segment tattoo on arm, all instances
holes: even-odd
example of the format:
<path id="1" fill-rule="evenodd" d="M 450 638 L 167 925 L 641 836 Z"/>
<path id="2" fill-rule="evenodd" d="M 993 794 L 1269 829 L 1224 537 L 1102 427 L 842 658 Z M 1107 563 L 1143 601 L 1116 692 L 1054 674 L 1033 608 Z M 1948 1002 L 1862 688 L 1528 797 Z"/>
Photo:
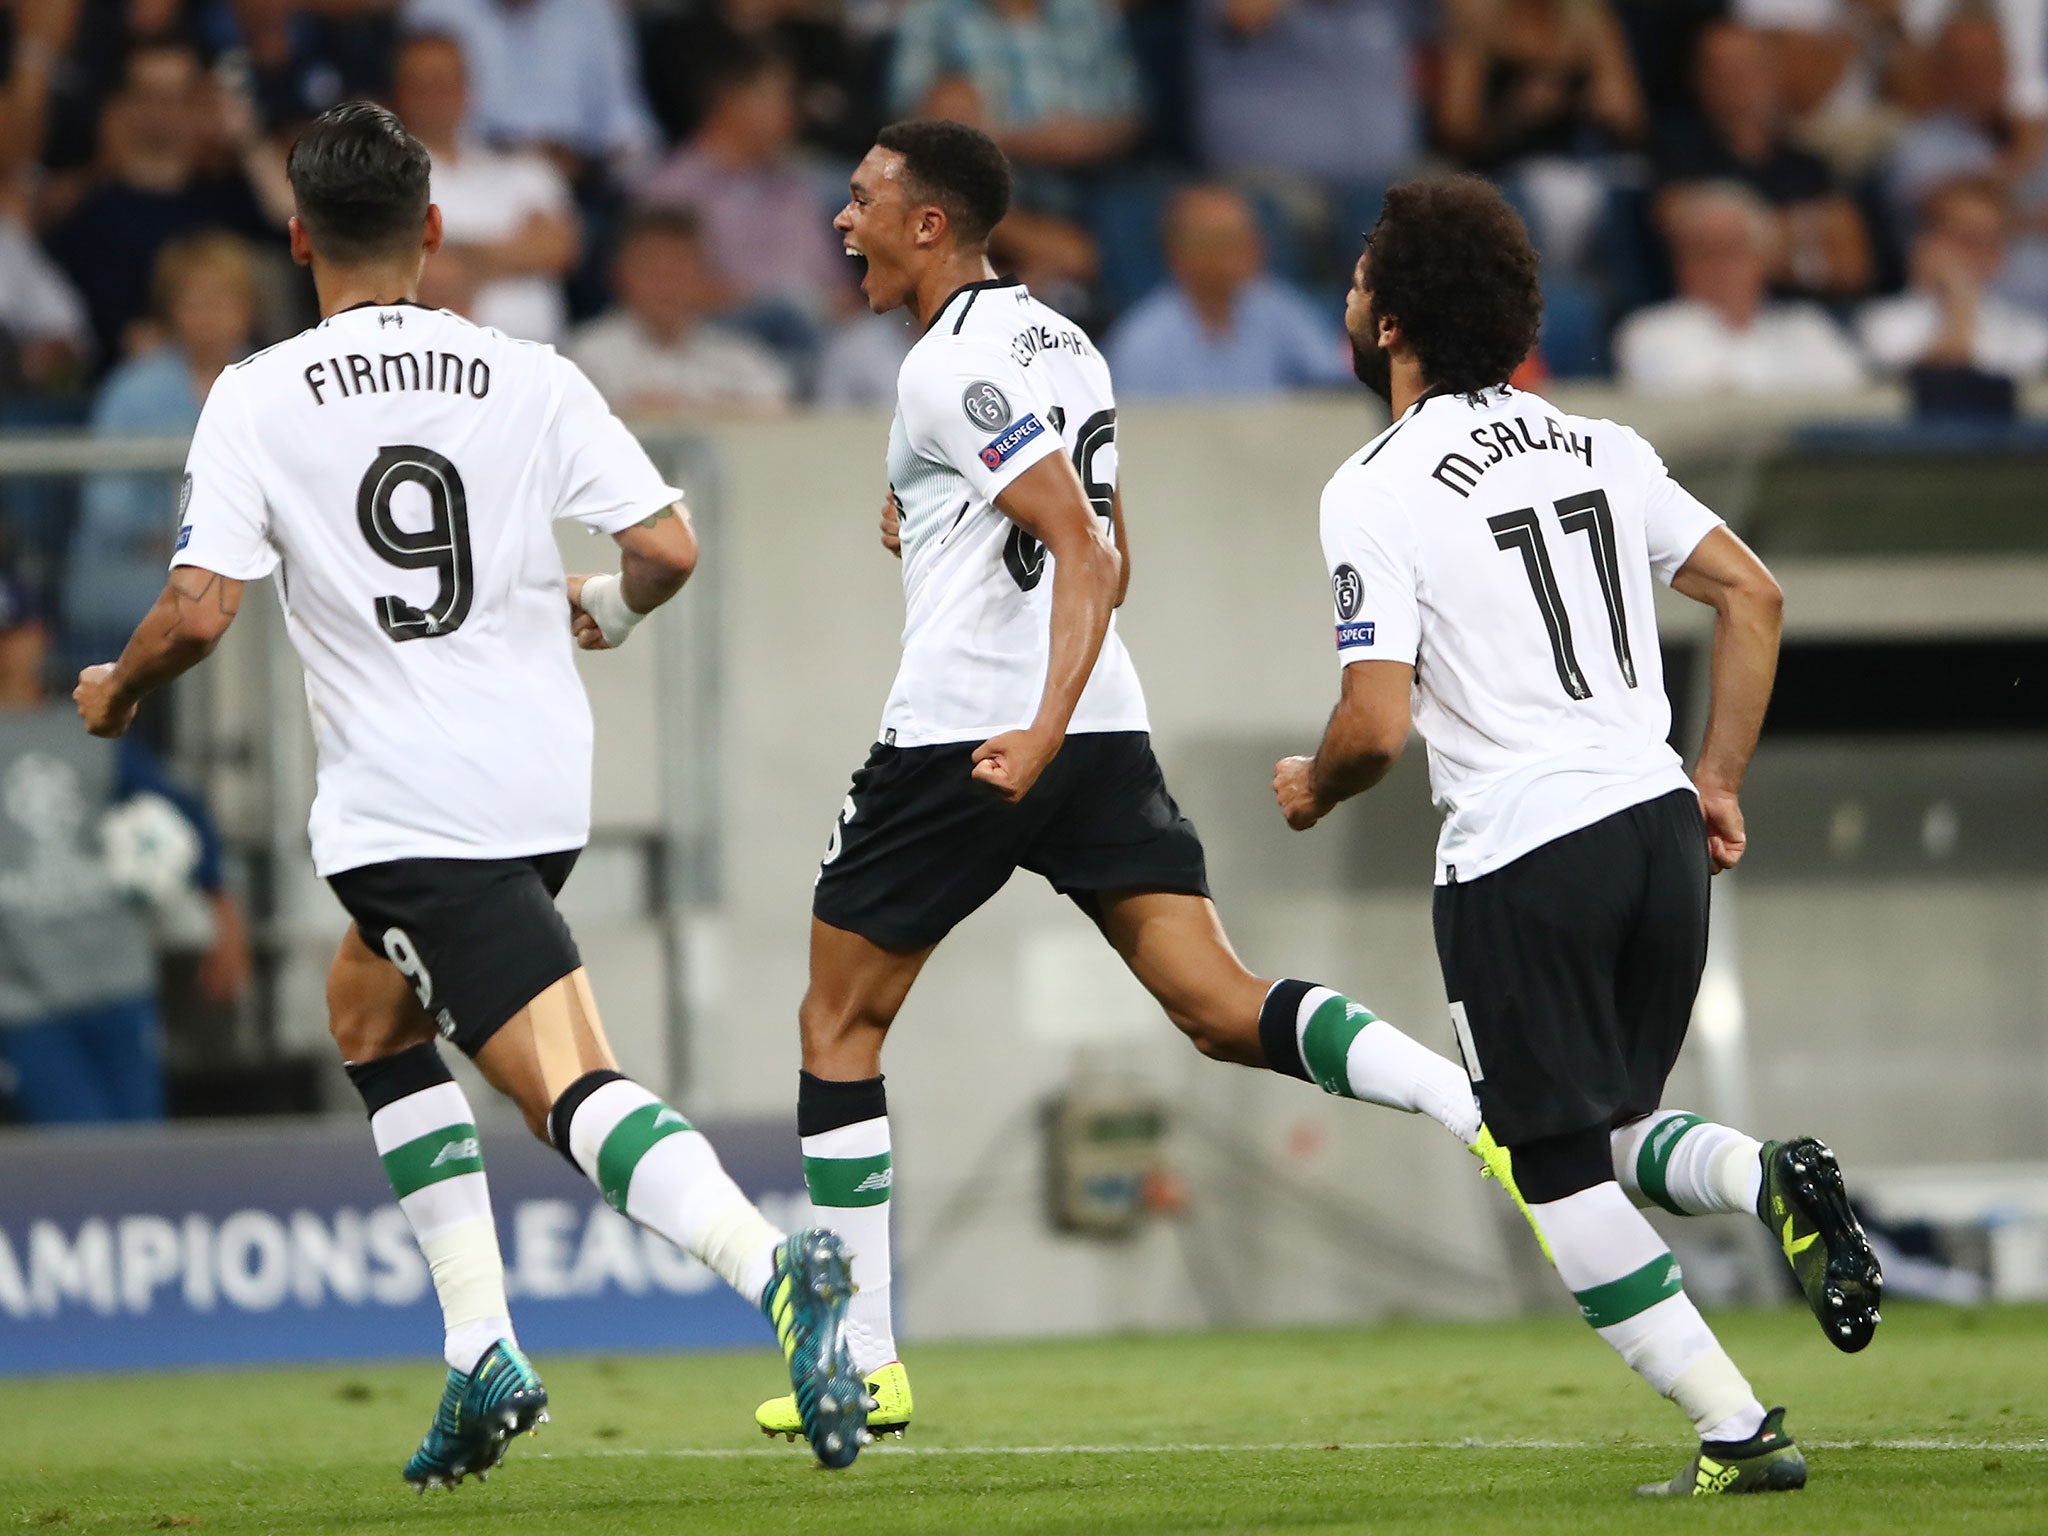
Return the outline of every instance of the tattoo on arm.
<path id="1" fill-rule="evenodd" d="M 672 505 L 659 511 L 640 521 L 636 526 L 643 529 L 651 529 L 664 519 L 676 516 L 676 507 Z"/>
<path id="2" fill-rule="evenodd" d="M 133 703 L 205 659 L 240 609 L 244 583 L 198 567 L 174 566 L 155 605 L 137 627 L 115 664 L 117 687 Z"/>
<path id="3" fill-rule="evenodd" d="M 228 580 L 216 573 L 193 567 L 173 568 L 169 581 L 180 617 L 188 607 L 209 607 L 219 613 L 231 616 L 239 611 L 242 583 Z"/>

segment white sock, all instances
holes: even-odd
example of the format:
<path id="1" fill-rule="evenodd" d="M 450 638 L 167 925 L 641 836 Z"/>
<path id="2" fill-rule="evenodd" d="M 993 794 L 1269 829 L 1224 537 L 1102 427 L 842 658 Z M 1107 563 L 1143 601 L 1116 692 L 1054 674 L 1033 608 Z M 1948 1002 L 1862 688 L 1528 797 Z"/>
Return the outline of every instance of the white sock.
<path id="1" fill-rule="evenodd" d="M 1754 1214 L 1762 1186 L 1761 1146 L 1757 1141 L 1736 1130 L 1685 1112 L 1661 1111 L 1610 1133 L 1616 1177 L 1638 1207 L 1655 1205 L 1679 1215 L 1735 1213 Z"/>
<path id="2" fill-rule="evenodd" d="M 393 1189 L 428 1263 L 444 1318 L 444 1356 L 452 1369 L 468 1373 L 487 1349 L 501 1339 L 516 1344 L 505 1293 L 504 1273 L 473 1114 L 460 1087 L 450 1080 L 402 1097 L 371 1114 L 372 1135 Z"/>
<path id="3" fill-rule="evenodd" d="M 848 1311 L 849 1344 L 854 1368 L 865 1377 L 898 1357 L 891 1315 L 890 1201 L 893 1184 L 893 1159 L 887 1115 L 801 1138 L 805 1177 L 817 1223 L 841 1234 L 851 1256 L 851 1272 L 857 1288 Z"/>
<path id="4" fill-rule="evenodd" d="M 1754 1434 L 1763 1422 L 1764 1409 L 1685 1293 L 1676 1259 L 1616 1183 L 1606 1182 L 1556 1201 L 1530 1205 L 1530 1212 L 1552 1250 L 1557 1268 L 1589 1324 L 1644 1380 L 1688 1415 L 1702 1439 L 1739 1440 Z"/>
<path id="5" fill-rule="evenodd" d="M 770 1224 L 725 1171 L 709 1141 L 680 1114 L 635 1082 L 619 1078 L 597 1088 L 575 1108 L 568 1127 L 571 1155 L 612 1206 L 703 1262 L 750 1302 L 759 1303 L 773 1274 L 774 1250 L 787 1236 Z"/>
<path id="6" fill-rule="evenodd" d="M 1422 1045 L 1359 1004 L 1326 987 L 1312 986 L 1303 994 L 1296 1010 L 1295 1034 L 1302 1061 L 1312 1079 L 1327 1092 L 1431 1117 L 1469 1147 L 1476 1138 L 1482 1117 L 1464 1068 Z"/>

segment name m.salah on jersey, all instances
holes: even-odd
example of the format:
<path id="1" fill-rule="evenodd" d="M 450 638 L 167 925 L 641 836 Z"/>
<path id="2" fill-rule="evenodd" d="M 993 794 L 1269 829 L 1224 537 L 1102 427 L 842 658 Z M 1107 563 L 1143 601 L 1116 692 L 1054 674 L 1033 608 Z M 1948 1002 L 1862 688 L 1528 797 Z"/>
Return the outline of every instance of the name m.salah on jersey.
<path id="1" fill-rule="evenodd" d="M 1482 463 L 1457 450 L 1444 454 L 1429 477 L 1467 499 L 1487 470 L 1516 454 L 1559 450 L 1581 457 L 1588 468 L 1594 468 L 1593 437 L 1567 429 L 1553 417 L 1542 415 L 1537 418 L 1546 430 L 1533 434 L 1522 415 L 1472 428 L 1469 437 L 1487 455 Z"/>

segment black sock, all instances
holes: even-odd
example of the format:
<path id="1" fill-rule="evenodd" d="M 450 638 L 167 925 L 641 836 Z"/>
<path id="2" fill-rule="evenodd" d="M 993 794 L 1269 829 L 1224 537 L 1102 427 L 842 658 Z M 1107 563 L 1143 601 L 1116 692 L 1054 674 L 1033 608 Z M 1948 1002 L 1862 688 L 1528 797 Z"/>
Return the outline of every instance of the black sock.
<path id="1" fill-rule="evenodd" d="M 429 1041 L 389 1056 L 362 1063 L 344 1063 L 344 1069 L 361 1096 L 370 1115 L 405 1097 L 455 1080 L 433 1042 Z"/>
<path id="2" fill-rule="evenodd" d="M 797 1117 L 799 1136 L 810 1136 L 886 1116 L 885 1076 L 849 1081 L 824 1080 L 806 1071 L 800 1071 Z"/>
<path id="3" fill-rule="evenodd" d="M 1275 1072 L 1305 1081 L 1314 1080 L 1301 1054 L 1297 1025 L 1301 1002 L 1315 983 L 1293 979 L 1284 979 L 1274 984 L 1261 1007 L 1259 1022 L 1259 1035 L 1267 1066 Z"/>

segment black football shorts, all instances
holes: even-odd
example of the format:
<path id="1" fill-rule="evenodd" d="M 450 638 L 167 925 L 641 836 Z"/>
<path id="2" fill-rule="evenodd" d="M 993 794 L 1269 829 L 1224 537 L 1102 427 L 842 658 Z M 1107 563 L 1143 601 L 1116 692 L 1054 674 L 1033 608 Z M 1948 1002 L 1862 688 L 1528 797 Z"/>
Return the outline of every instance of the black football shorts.
<path id="1" fill-rule="evenodd" d="M 360 867 L 331 876 L 328 881 L 372 951 L 389 959 L 411 982 L 442 1035 L 472 1057 L 505 1024 L 547 988 L 582 965 L 574 938 L 554 903 L 581 853 L 579 849 L 505 860 L 407 859 Z"/>
<path id="2" fill-rule="evenodd" d="M 1701 813 L 1693 791 L 1680 790 L 1634 806 L 1555 840 L 1478 879 L 1437 885 L 1433 904 L 1436 941 L 1458 1041 L 1489 1127 L 1504 1146 L 1623 1122 L 1656 1110 L 1686 1035 L 1706 956 L 1710 868 Z"/>
<path id="3" fill-rule="evenodd" d="M 918 950 L 935 944 L 998 891 L 1019 867 L 1040 875 L 1094 917 L 1098 893 L 1143 889 L 1208 895 L 1204 852 L 1198 835 L 1170 796 L 1145 732 L 1072 734 L 1024 800 L 1013 805 L 972 775 L 974 742 L 903 748 L 878 744 L 855 777 L 818 876 L 813 909 L 817 919 L 893 950 Z"/>

